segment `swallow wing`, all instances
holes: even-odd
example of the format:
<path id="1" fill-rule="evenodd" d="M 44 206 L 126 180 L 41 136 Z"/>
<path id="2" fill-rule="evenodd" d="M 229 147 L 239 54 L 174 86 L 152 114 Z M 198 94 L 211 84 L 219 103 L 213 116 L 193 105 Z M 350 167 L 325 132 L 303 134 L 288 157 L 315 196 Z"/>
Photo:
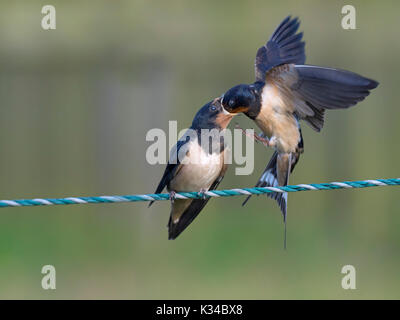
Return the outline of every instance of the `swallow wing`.
<path id="1" fill-rule="evenodd" d="M 173 149 L 172 147 L 170 159 L 166 167 L 163 175 L 155 191 L 156 194 L 161 193 L 164 189 L 169 183 L 176 175 L 178 173 L 182 166 L 182 164 L 180 163 L 178 155 L 182 147 L 186 145 L 186 144 L 191 140 L 188 139 L 184 140 L 179 140 Z M 148 206 L 149 208 L 154 202 L 155 201 L 151 201 Z"/>
<path id="2" fill-rule="evenodd" d="M 179 219 L 176 223 L 173 222 L 171 216 L 168 223 L 169 239 L 174 239 L 180 235 L 191 223 L 197 216 L 208 202 L 210 198 L 204 199 L 196 199 L 192 200 L 190 204 L 182 214 Z M 227 164 L 224 164 L 219 176 L 213 183 L 209 189 L 210 190 L 215 190 L 218 186 L 222 180 L 224 176 L 228 166 Z"/>
<path id="3" fill-rule="evenodd" d="M 303 33 L 296 33 L 299 27 L 300 21 L 296 18 L 293 19 L 289 16 L 282 21 L 272 35 L 268 42 L 262 47 L 258 49 L 255 61 L 255 73 L 256 81 L 265 81 L 266 72 L 272 68 L 284 64 L 305 64 L 305 44 L 302 40 Z"/>
<path id="4" fill-rule="evenodd" d="M 349 71 L 332 68 L 321 67 L 309 65 L 299 65 L 288 64 L 276 67 L 267 72 L 265 80 L 268 88 L 274 88 L 273 92 L 274 96 L 280 100 L 285 111 L 291 111 L 299 118 L 305 120 L 314 130 L 319 131 L 322 129 L 324 122 L 324 114 L 326 109 L 344 109 L 355 105 L 369 95 L 370 91 L 378 86 L 378 82 Z"/>

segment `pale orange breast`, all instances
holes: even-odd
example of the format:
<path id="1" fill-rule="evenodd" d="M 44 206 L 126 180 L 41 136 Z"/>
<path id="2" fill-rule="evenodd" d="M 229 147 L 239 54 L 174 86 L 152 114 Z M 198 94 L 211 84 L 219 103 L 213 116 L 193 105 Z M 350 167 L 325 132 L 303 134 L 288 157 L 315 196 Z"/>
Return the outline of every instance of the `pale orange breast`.
<path id="1" fill-rule="evenodd" d="M 222 153 L 217 153 L 209 154 L 204 151 L 197 141 L 193 141 L 189 147 L 189 151 L 183 161 L 182 167 L 179 172 L 170 183 L 170 188 L 175 191 L 199 191 L 203 189 L 207 190 L 217 178 L 220 175 L 223 165 L 224 158 Z"/>
<path id="2" fill-rule="evenodd" d="M 262 96 L 261 109 L 259 114 L 256 118 L 255 121 L 259 128 L 269 137 L 275 136 L 277 143 L 276 149 L 281 152 L 295 152 L 297 146 L 300 139 L 300 134 L 297 121 L 293 114 L 293 107 L 291 98 L 276 86 L 272 84 L 266 84 L 263 89 Z"/>

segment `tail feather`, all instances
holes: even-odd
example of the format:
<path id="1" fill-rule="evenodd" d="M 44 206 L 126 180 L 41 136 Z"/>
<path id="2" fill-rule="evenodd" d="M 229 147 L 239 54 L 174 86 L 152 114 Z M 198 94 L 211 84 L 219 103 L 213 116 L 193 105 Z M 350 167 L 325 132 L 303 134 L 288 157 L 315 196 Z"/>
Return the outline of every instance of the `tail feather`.
<path id="1" fill-rule="evenodd" d="M 269 187 L 286 186 L 289 181 L 289 175 L 293 170 L 298 161 L 303 148 L 302 139 L 300 145 L 298 152 L 287 155 L 281 156 L 275 151 L 267 166 L 259 180 L 256 185 L 256 187 Z M 267 193 L 267 196 L 273 199 L 277 202 L 279 206 L 283 216 L 284 226 L 284 248 L 286 249 L 287 212 L 288 194 L 285 192 L 273 192 L 271 193 Z M 245 205 L 250 198 L 250 196 L 248 196 L 242 205 Z"/>
<path id="2" fill-rule="evenodd" d="M 169 240 L 173 240 L 177 238 L 193 221 L 198 215 L 207 203 L 210 198 L 204 199 L 194 199 L 183 213 L 177 222 L 173 222 L 172 217 L 169 218 L 168 227 L 168 236 Z M 178 202 L 183 200 L 174 200 Z"/>
<path id="3" fill-rule="evenodd" d="M 278 165 L 278 153 L 279 152 L 275 151 L 267 165 L 262 175 L 255 186 L 256 187 L 272 187 L 283 186 L 287 185 L 288 181 L 289 174 L 293 171 L 300 157 L 300 155 L 303 151 L 303 141 L 301 138 L 301 143 L 299 143 L 299 148 L 298 152 L 291 154 L 291 161 L 290 172 L 288 172 L 286 181 L 280 184 L 278 178 L 278 173 L 277 169 Z M 267 196 L 277 201 L 280 208 L 285 219 L 286 216 L 287 202 L 287 193 L 273 192 L 267 194 Z M 249 195 L 242 204 L 243 207 L 248 201 L 252 197 Z"/>
<path id="4" fill-rule="evenodd" d="M 278 180 L 277 164 L 278 160 L 278 153 L 279 152 L 275 151 L 262 175 L 258 181 L 255 187 L 275 187 L 280 186 Z M 287 193 L 273 192 L 267 194 L 268 197 L 276 200 L 282 212 L 284 219 L 286 219 L 287 207 Z M 242 204 L 243 207 L 252 196 L 248 196 Z M 286 182 L 283 186 L 288 184 Z M 293 171 L 294 165 L 292 169 Z"/>
<path id="5" fill-rule="evenodd" d="M 300 155 L 304 150 L 304 140 L 303 140 L 301 128 L 299 128 L 300 139 L 295 153 L 286 154 L 288 153 L 280 154 L 276 151 L 274 152 L 263 173 L 256 185 L 256 187 L 270 187 L 285 186 L 288 184 L 290 175 L 294 169 L 300 157 Z M 284 247 L 286 250 L 287 210 L 288 195 L 287 192 L 272 192 L 267 194 L 267 196 L 277 201 L 283 215 L 285 229 L 284 234 Z M 242 204 L 243 207 L 252 196 L 248 196 Z M 323 112 L 322 117 L 323 119 Z"/>
<path id="6" fill-rule="evenodd" d="M 278 153 L 275 151 L 273 155 L 269 161 L 262 175 L 255 186 L 256 187 L 277 186 L 276 171 L 276 165 Z M 251 195 L 249 195 L 242 204 L 243 207 L 248 201 L 251 197 Z M 273 198 L 274 193 L 268 193 L 267 196 Z M 273 184 L 276 182 L 276 185 Z"/>
<path id="7" fill-rule="evenodd" d="M 172 216 L 172 211 L 168 224 L 168 231 L 169 239 L 172 240 L 176 239 L 193 221 L 199 214 L 210 199 L 208 196 L 207 198 L 203 199 L 196 199 L 190 200 L 190 204 L 187 206 L 183 206 L 183 212 L 179 212 L 180 210 L 178 209 L 178 213 L 179 217 L 177 221 L 173 221 Z M 215 190 L 218 186 L 222 180 L 225 172 L 227 168 L 227 165 L 225 165 L 218 178 L 214 181 L 209 190 Z M 177 203 L 188 200 L 176 200 L 176 204 L 174 202 L 172 210 L 176 209 L 176 205 L 180 205 Z"/>

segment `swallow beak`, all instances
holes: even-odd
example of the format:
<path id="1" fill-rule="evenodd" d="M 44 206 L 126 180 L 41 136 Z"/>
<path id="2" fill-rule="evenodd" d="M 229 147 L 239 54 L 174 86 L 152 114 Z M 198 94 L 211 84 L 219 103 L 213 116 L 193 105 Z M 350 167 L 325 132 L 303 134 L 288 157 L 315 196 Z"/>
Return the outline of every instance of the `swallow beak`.
<path id="1" fill-rule="evenodd" d="M 232 113 L 228 111 L 224 108 L 223 103 L 224 95 L 223 95 L 219 98 L 218 98 L 220 103 L 221 103 L 222 110 L 224 115 L 229 115 L 233 117 L 234 116 L 238 114 L 236 113 Z"/>
<path id="2" fill-rule="evenodd" d="M 227 115 L 234 116 L 238 114 L 228 112 L 223 106 L 222 104 L 222 110 L 224 115 Z"/>

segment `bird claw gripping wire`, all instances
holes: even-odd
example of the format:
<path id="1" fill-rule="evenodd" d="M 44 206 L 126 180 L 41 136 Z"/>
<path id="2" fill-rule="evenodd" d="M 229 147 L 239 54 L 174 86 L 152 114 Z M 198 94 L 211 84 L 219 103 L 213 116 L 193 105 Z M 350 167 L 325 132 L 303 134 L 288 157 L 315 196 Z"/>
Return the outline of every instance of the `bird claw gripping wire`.
<path id="1" fill-rule="evenodd" d="M 181 199 L 199 199 L 199 192 L 182 192 L 178 193 L 172 192 L 169 194 L 143 194 L 102 196 L 51 198 L 20 199 L 12 200 L 0 200 L 0 208 L 20 207 L 29 206 L 67 205 L 78 204 L 96 204 L 129 202 L 148 201 L 172 200 L 178 197 Z M 354 181 L 347 181 L 324 183 L 301 184 L 295 185 L 289 185 L 282 187 L 267 187 L 241 188 L 222 190 L 212 190 L 212 192 L 207 192 L 206 197 L 225 197 L 247 195 L 256 195 L 265 194 L 273 192 L 293 192 L 304 191 L 327 190 L 347 189 L 372 187 L 395 186 L 400 186 L 400 178 L 392 178 L 390 179 L 381 179 Z"/>
<path id="2" fill-rule="evenodd" d="M 202 200 L 205 200 L 207 198 L 206 191 L 208 190 L 204 189 L 200 189 L 199 193 L 198 193 Z"/>
<path id="3" fill-rule="evenodd" d="M 169 194 L 169 198 L 171 203 L 175 203 L 174 202 L 176 198 L 176 192 L 174 191 L 170 191 Z"/>

